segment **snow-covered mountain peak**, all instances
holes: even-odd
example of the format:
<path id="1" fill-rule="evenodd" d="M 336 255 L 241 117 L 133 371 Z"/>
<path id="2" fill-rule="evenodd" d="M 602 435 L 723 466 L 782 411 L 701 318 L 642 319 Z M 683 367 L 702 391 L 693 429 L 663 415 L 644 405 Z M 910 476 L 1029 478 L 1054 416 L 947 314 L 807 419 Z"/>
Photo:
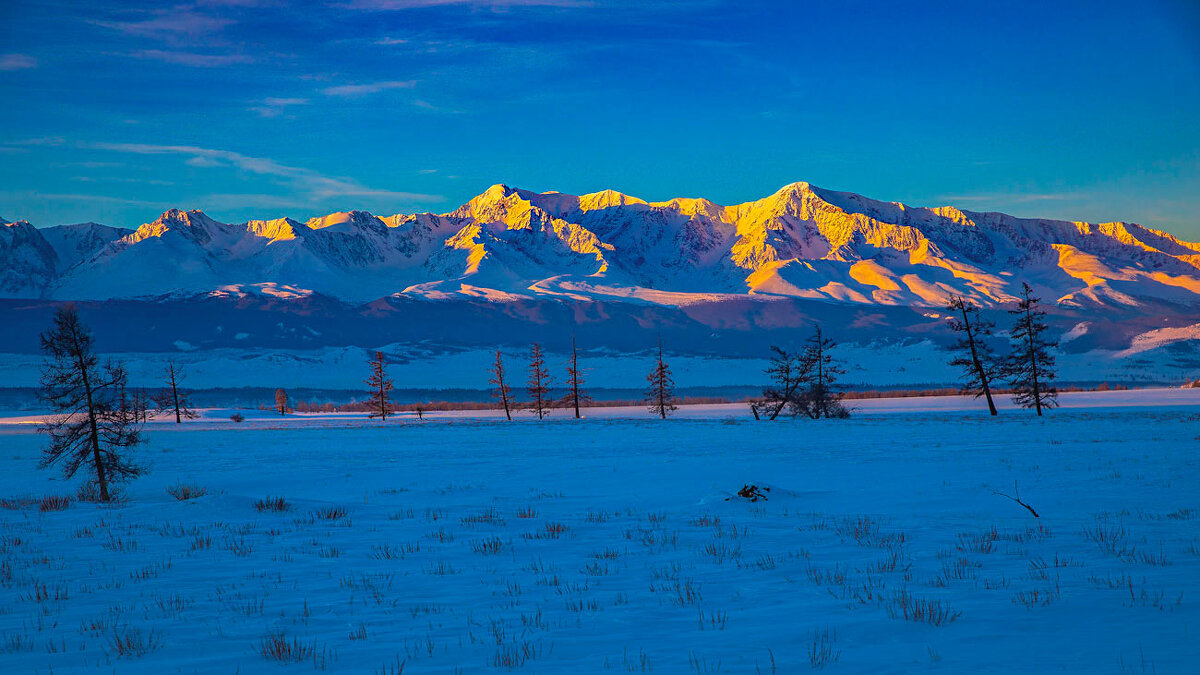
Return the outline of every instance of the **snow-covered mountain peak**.
<path id="1" fill-rule="evenodd" d="M 313 218 L 307 221 L 306 225 L 313 230 L 336 228 L 340 231 L 350 231 L 356 228 L 365 228 L 373 230 L 377 230 L 382 227 L 386 227 L 381 219 L 366 211 L 354 210 L 345 212 L 337 212 L 321 217 Z"/>
<path id="2" fill-rule="evenodd" d="M 583 195 L 578 198 L 579 202 L 579 208 L 584 211 L 599 210 L 617 206 L 638 205 L 647 205 L 647 201 L 609 189 Z"/>
<path id="3" fill-rule="evenodd" d="M 785 185 L 778 189 L 773 196 L 790 195 L 800 195 L 813 192 L 815 187 L 806 181 L 796 181 Z"/>
<path id="4" fill-rule="evenodd" d="M 702 198 L 674 198 L 668 201 L 658 202 L 652 202 L 648 205 L 653 208 L 677 212 L 683 216 L 692 217 L 700 216 L 712 220 L 728 222 L 730 208 L 718 204 L 710 200 Z"/>
<path id="5" fill-rule="evenodd" d="M 504 198 L 517 191 L 505 184 L 498 183 L 490 186 L 483 192 L 475 198 L 481 202 L 493 202 Z"/>
<path id="6" fill-rule="evenodd" d="M 172 227 L 196 227 L 207 229 L 217 226 L 222 225 L 199 210 L 195 209 L 185 211 L 177 208 L 173 208 L 166 211 L 150 224 L 166 225 Z"/>
<path id="7" fill-rule="evenodd" d="M 132 234 L 131 230 L 107 226 L 93 222 L 85 222 L 41 229 L 40 232 L 55 251 L 58 259 L 57 272 L 61 274 L 82 263 L 89 261 L 112 244 Z"/>
<path id="8" fill-rule="evenodd" d="M 252 220 L 245 223 L 247 230 L 257 236 L 269 239 L 272 243 L 282 241 L 292 240 L 309 232 L 309 227 L 287 217 L 269 220 Z"/>
<path id="9" fill-rule="evenodd" d="M 152 238 L 160 238 L 172 232 L 201 246 L 212 241 L 215 236 L 219 236 L 227 226 L 210 218 L 200 210 L 184 210 L 173 208 L 165 212 L 152 222 L 141 225 L 135 232 L 126 238 L 130 245 Z"/>
<path id="10" fill-rule="evenodd" d="M 55 275 L 57 270 L 57 256 L 54 250 L 38 230 L 27 221 L 19 220 L 14 222 L 3 221 L 0 230 L 0 297 L 36 297 Z"/>
<path id="11" fill-rule="evenodd" d="M 34 227 L 26 220 L 8 221 L 0 218 L 0 225 L 7 228 L 21 228 Z"/>
<path id="12" fill-rule="evenodd" d="M 526 210 L 533 204 L 525 197 L 535 195 L 526 191 L 516 190 L 504 184 L 495 184 L 469 201 L 458 209 L 448 215 L 455 218 L 471 219 L 485 223 L 504 222 L 507 218 L 509 213 L 514 210 Z"/>

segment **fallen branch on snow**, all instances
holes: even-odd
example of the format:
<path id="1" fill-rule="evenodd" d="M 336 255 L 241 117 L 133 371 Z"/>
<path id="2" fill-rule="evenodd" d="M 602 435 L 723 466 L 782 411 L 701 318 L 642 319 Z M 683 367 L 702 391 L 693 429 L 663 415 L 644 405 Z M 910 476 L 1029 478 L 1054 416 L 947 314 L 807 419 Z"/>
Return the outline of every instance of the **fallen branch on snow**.
<path id="1" fill-rule="evenodd" d="M 760 500 L 767 501 L 767 496 L 763 493 L 771 491 L 769 487 L 765 487 L 761 489 L 757 486 L 752 484 L 747 484 L 737 492 L 737 496 L 747 499 L 752 502 Z M 727 502 L 730 498 L 726 498 Z"/>
<path id="2" fill-rule="evenodd" d="M 1005 493 L 997 491 L 992 492 L 995 494 L 1009 499 L 1017 503 L 1025 508 L 1036 518 L 1041 518 L 1034 508 L 1020 499 L 1018 487 L 1016 481 L 1014 481 L 1014 495 L 1009 495 Z"/>

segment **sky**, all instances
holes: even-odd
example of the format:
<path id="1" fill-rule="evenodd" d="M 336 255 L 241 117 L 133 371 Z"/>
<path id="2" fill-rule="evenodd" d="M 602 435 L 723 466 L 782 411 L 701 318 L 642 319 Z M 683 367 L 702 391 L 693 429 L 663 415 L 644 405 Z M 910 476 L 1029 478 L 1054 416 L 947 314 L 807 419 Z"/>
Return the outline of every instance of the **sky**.
<path id="1" fill-rule="evenodd" d="M 1091 221 L 1130 220 L 1200 241 L 1200 4 L 1190 0 L 1055 2 L 801 2 L 614 0 L 343 0 L 329 4 L 244 0 L 203 0 L 173 4 L 1 0 L 0 5 L 0 217 L 45 226 L 88 220 L 133 228 L 172 207 L 200 209 L 225 223 L 288 216 L 299 219 L 355 208 L 377 213 L 448 212 L 494 183 L 579 194 L 610 188 L 653 201 L 688 195 L 730 204 L 759 199 L 795 180 L 909 204 Z"/>

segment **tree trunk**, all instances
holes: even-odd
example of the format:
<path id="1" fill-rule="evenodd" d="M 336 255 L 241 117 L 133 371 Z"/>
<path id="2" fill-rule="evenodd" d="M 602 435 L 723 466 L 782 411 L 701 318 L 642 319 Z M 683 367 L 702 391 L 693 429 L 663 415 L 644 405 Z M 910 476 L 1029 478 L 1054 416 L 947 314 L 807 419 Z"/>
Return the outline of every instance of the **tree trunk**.
<path id="1" fill-rule="evenodd" d="M 572 380 L 573 398 L 575 418 L 580 420 L 579 391 L 579 377 L 577 359 L 577 351 L 574 337 L 572 337 Z"/>
<path id="2" fill-rule="evenodd" d="M 817 338 L 817 357 L 816 361 L 817 369 L 817 399 L 816 418 L 820 418 L 823 415 L 827 416 L 825 409 L 825 399 L 823 367 L 823 346 L 821 342 L 821 336 L 820 327 L 818 326 L 816 334 Z"/>
<path id="3" fill-rule="evenodd" d="M 173 401 L 177 425 L 181 423 L 181 414 L 177 386 L 176 378 L 173 365 L 170 368 L 170 379 L 172 390 Z"/>
<path id="4" fill-rule="evenodd" d="M 658 375 L 657 388 L 659 412 L 662 419 L 666 420 L 665 399 L 665 387 L 663 367 L 661 337 L 660 339 L 658 353 Z"/>
<path id="5" fill-rule="evenodd" d="M 791 377 L 789 369 L 788 373 L 788 377 L 796 383 L 789 385 L 782 400 L 780 402 L 775 408 L 770 416 L 769 421 L 774 421 L 794 395 L 795 390 L 799 383 L 795 379 Z M 758 414 L 755 410 L 755 416 L 758 420 Z"/>
<path id="6" fill-rule="evenodd" d="M 98 426 L 94 407 L 93 396 L 86 365 L 82 358 L 82 354 L 77 354 L 77 362 L 86 394 L 89 423 L 91 431 L 91 442 L 95 467 L 101 500 L 107 503 L 110 499 L 108 489 L 106 476 L 100 448 Z"/>
<path id="7" fill-rule="evenodd" d="M 998 413 L 990 391 L 990 386 L 988 382 L 985 369 L 977 354 L 974 334 L 973 334 L 967 313 L 965 301 L 960 306 L 968 342 L 970 347 L 972 360 L 980 381 L 982 389 L 988 403 L 990 414 L 995 417 Z"/>
<path id="8" fill-rule="evenodd" d="M 1037 415 L 1042 416 L 1042 407 L 1040 397 L 1040 390 L 1038 378 L 1037 357 L 1033 337 L 1033 320 L 1031 314 L 1031 309 L 1026 307 L 1027 327 L 1027 335 L 1029 346 L 1029 356 L 1031 368 L 1033 393 L 1034 402 Z M 1028 300 L 1028 294 L 1026 296 Z"/>

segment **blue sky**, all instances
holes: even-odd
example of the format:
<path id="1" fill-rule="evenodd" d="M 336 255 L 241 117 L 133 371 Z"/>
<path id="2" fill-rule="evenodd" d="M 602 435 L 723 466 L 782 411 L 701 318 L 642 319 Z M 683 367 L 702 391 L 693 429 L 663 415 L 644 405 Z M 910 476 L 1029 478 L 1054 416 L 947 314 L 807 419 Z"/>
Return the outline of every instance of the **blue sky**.
<path id="1" fill-rule="evenodd" d="M 652 200 L 697 195 L 728 204 L 757 199 L 797 179 L 888 200 L 1094 221 L 1127 219 L 1200 240 L 1200 9 L 1190 0 L 1127 2 L 763 2 L 348 0 L 326 5 L 232 0 L 166 4 L 8 1 L 0 4 L 0 93 L 5 103 L 0 135 L 0 216 L 47 225 L 88 220 L 133 227 L 170 207 L 199 208 L 220 220 L 317 215 L 356 207 L 382 214 L 450 210 L 494 183 L 575 193 L 611 188 Z"/>

